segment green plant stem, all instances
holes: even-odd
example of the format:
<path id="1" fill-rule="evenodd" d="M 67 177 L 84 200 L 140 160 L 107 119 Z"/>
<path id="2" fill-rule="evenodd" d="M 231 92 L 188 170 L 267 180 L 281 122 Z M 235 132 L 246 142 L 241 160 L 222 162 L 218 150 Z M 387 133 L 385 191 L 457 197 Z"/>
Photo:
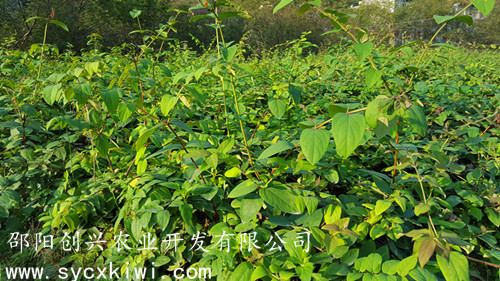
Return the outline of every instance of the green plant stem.
<path id="1" fill-rule="evenodd" d="M 422 196 L 425 204 L 427 204 L 427 201 L 425 191 L 423 186 L 422 179 L 419 172 L 416 164 L 414 160 L 413 159 L 413 154 L 408 158 L 410 158 L 412 165 L 416 172 L 418 181 L 421 188 Z M 427 213 L 429 220 L 429 222 L 434 232 L 435 236 L 435 237 L 439 237 L 439 235 L 436 229 L 432 219 L 430 215 L 430 213 Z"/>
<path id="2" fill-rule="evenodd" d="M 338 18 L 333 17 L 331 14 L 327 13 L 320 8 L 316 6 L 314 6 L 314 8 L 327 17 L 333 21 L 341 27 L 341 29 L 349 35 L 355 43 L 359 43 L 359 40 L 348 30 L 346 26 L 345 26 L 336 19 Z M 383 82 L 385 87 L 389 92 L 392 96 L 394 94 L 393 93 L 387 81 L 383 76 L 383 74 L 381 78 Z M 368 59 L 371 65 L 375 70 L 379 70 L 370 56 L 368 56 Z"/>
<path id="3" fill-rule="evenodd" d="M 441 25 L 441 26 L 436 32 L 430 40 L 426 45 L 424 49 L 417 62 L 416 67 L 418 68 L 424 57 L 430 46 L 433 42 L 437 36 L 444 28 L 447 24 L 449 22 L 446 22 Z M 467 9 L 473 5 L 472 3 L 469 3 L 467 6 L 454 15 L 454 17 L 456 17 L 467 10 Z M 413 81 L 416 74 L 417 73 L 413 73 L 408 84 L 411 85 Z M 420 72 L 420 71 L 421 70 L 417 71 Z"/>
<path id="4" fill-rule="evenodd" d="M 45 25 L 44 31 L 44 35 L 43 40 L 39 66 L 38 71 L 37 77 L 35 83 L 35 87 L 33 92 L 33 96 L 35 96 L 37 89 L 38 84 L 41 73 L 41 70 L 43 62 L 44 47 L 45 47 L 47 33 L 48 25 L 48 20 Z"/>
<path id="5" fill-rule="evenodd" d="M 238 120 L 240 125 L 241 133 L 242 133 L 245 146 L 248 156 L 250 164 L 253 165 L 253 163 L 250 151 L 248 145 L 247 140 L 242 122 L 241 117 L 240 111 L 234 83 L 233 77 L 231 75 L 231 80 L 233 95 L 235 101 L 236 109 L 238 116 Z"/>

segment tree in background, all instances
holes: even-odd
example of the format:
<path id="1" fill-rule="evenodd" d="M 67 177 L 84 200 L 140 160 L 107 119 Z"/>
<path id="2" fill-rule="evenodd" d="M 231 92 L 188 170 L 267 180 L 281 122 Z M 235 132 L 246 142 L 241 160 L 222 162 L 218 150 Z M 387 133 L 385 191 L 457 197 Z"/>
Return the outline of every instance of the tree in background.
<path id="1" fill-rule="evenodd" d="M 57 45 L 61 48 L 65 47 L 68 43 L 77 50 L 87 47 L 88 35 L 95 33 L 102 36 L 102 44 L 106 46 L 113 46 L 132 41 L 140 42 L 140 38 L 128 35 L 130 31 L 138 29 L 136 20 L 132 19 L 129 13 L 132 9 L 142 10 L 141 23 L 143 29 L 158 29 L 159 24 L 168 20 L 166 12 L 170 5 L 170 0 L 125 0 L 121 1 L 113 0 L 68 0 L 64 1 L 56 0 L 35 1 L 23 0 L 0 0 L 0 10 L 4 16 L 0 20 L 0 34 L 8 34 L 18 40 L 17 47 L 24 48 L 34 43 L 40 42 L 43 35 L 43 25 L 36 21 L 25 23 L 26 19 L 35 16 L 49 16 L 53 7 L 55 14 L 55 18 L 67 25 L 70 31 L 69 33 L 55 27 L 50 27 L 48 42 Z"/>

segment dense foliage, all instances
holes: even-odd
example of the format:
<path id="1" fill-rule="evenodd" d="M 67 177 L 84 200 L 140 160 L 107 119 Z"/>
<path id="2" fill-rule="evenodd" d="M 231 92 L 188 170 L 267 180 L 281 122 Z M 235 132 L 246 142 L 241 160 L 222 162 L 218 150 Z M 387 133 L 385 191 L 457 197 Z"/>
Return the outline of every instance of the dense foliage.
<path id="1" fill-rule="evenodd" d="M 398 48 L 375 46 L 364 30 L 346 26 L 349 15 L 334 10 L 322 10 L 316 0 L 299 9 L 303 16 L 316 12 L 329 19 L 335 28 L 348 34 L 344 44 L 332 46 L 317 54 L 307 54 L 313 44 L 303 37 L 255 56 L 244 57 L 245 43 L 233 44 L 225 40 L 221 22 L 242 14 L 231 2 L 205 2 L 195 9 L 207 9 L 198 19 L 211 19 L 217 47 L 200 55 L 177 42 L 166 40 L 176 25 L 176 16 L 154 34 L 143 37 L 143 45 L 123 44 L 106 53 L 95 48 L 78 56 L 70 51 L 61 53 L 47 45 L 33 45 L 30 51 L 0 50 L 0 88 L 0 269 L 18 266 L 44 266 L 49 280 L 55 280 L 60 266 L 103 268 L 112 263 L 124 270 L 140 267 L 156 268 L 156 275 L 171 280 L 173 268 L 210 267 L 214 280 L 498 280 L 500 260 L 499 234 L 500 124 L 500 63 L 497 50 L 466 50 L 447 45 L 416 41 Z M 23 251 L 11 244 L 13 232 L 29 233 L 32 246 L 37 232 L 55 237 L 54 249 L 29 247 Z M 112 247 L 121 233 L 128 233 L 127 249 Z M 32 19 L 63 29 L 67 26 L 57 20 Z M 435 17 L 441 24 L 469 18 Z M 141 11 L 135 10 L 129 15 L 140 24 Z M 178 233 L 179 243 L 159 243 L 170 238 Z M 290 1 L 285 0 L 273 9 L 276 13 Z M 143 249 L 150 240 L 157 249 Z M 228 245 L 222 246 L 222 237 L 230 237 Z M 78 234 L 81 240 L 68 246 Z M 225 6 L 220 14 L 215 5 Z"/>

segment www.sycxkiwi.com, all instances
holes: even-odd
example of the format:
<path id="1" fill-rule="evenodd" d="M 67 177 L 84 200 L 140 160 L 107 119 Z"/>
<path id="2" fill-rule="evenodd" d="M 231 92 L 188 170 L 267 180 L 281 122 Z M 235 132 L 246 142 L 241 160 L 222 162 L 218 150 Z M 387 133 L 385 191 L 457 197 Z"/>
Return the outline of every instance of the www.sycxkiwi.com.
<path id="1" fill-rule="evenodd" d="M 158 276 L 157 268 L 136 267 L 132 269 L 128 268 L 122 273 L 119 267 L 115 267 L 112 262 L 108 266 L 101 268 L 94 268 L 90 267 L 82 268 L 74 268 L 60 267 L 55 276 L 61 280 L 69 280 L 73 281 L 80 280 L 118 280 L 123 277 L 127 279 L 132 278 L 140 280 L 145 280 L 148 278 L 155 280 L 162 277 Z M 55 277 L 46 275 L 43 267 L 6 267 L 0 273 L 0 279 L 5 280 L 48 280 Z M 211 269 L 202 267 L 198 268 L 191 267 L 187 269 L 177 268 L 172 272 L 172 277 L 175 279 L 211 279 Z M 5 279 L 1 279 L 2 275 Z"/>

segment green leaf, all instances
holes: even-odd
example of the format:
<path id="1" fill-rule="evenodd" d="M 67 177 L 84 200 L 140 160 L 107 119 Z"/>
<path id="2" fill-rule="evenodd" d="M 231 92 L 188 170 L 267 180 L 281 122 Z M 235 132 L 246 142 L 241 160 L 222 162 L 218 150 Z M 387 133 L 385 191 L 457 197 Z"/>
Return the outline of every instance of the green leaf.
<path id="1" fill-rule="evenodd" d="M 296 196 L 291 193 L 287 188 L 281 185 L 276 184 L 270 187 L 260 189 L 259 193 L 265 202 L 279 210 L 286 213 L 296 214 L 300 213 L 295 203 L 295 198 Z"/>
<path id="2" fill-rule="evenodd" d="M 329 105 L 328 106 L 328 112 L 330 117 L 332 117 L 336 115 L 338 113 L 346 113 L 348 109 L 344 106 L 335 104 L 331 104 Z"/>
<path id="3" fill-rule="evenodd" d="M 388 209 L 393 204 L 388 200 L 379 200 L 376 202 L 375 211 L 375 215 L 378 216 L 380 215 Z"/>
<path id="4" fill-rule="evenodd" d="M 370 88 L 375 85 L 381 81 L 382 81 L 381 77 L 382 77 L 383 73 L 382 71 L 373 69 L 374 68 L 369 68 L 371 69 L 366 70 L 365 75 L 366 79 L 367 87 Z"/>
<path id="5" fill-rule="evenodd" d="M 382 263 L 382 258 L 380 254 L 376 253 L 372 253 L 363 259 L 360 269 L 361 273 L 365 271 L 373 273 L 378 273 L 381 271 Z"/>
<path id="6" fill-rule="evenodd" d="M 375 134 L 377 138 L 381 138 L 383 137 L 392 131 L 397 126 L 397 122 L 399 119 L 399 117 L 394 118 L 389 120 L 385 117 L 380 117 L 377 121 L 377 126 L 374 130 Z"/>
<path id="7" fill-rule="evenodd" d="M 211 12 L 210 14 L 200 15 L 195 16 L 190 18 L 189 21 L 189 22 L 193 22 L 199 20 L 199 19 L 208 18 L 213 18 L 215 17 Z"/>
<path id="8" fill-rule="evenodd" d="M 314 268 L 314 264 L 310 262 L 309 262 L 302 266 L 296 267 L 296 271 L 299 276 L 301 281 L 310 281 L 311 279 Z"/>
<path id="9" fill-rule="evenodd" d="M 285 100 L 279 99 L 272 99 L 268 102 L 269 108 L 270 110 L 275 117 L 279 119 L 282 118 L 285 113 L 287 107 L 287 103 Z"/>
<path id="10" fill-rule="evenodd" d="M 101 95 L 110 114 L 113 114 L 116 110 L 120 100 L 119 89 L 115 88 L 109 91 L 102 92 Z"/>
<path id="11" fill-rule="evenodd" d="M 425 265 L 433 255 L 436 247 L 436 243 L 433 237 L 427 237 L 422 242 L 418 251 L 418 260 L 421 267 L 423 268 Z"/>
<path id="12" fill-rule="evenodd" d="M 260 160 L 268 158 L 274 155 L 279 153 L 293 148 L 294 146 L 290 143 L 286 141 L 280 141 L 272 145 L 263 151 L 260 155 L 257 160 Z"/>
<path id="13" fill-rule="evenodd" d="M 244 198 L 241 202 L 241 206 L 239 212 L 242 223 L 246 223 L 255 218 L 257 214 L 260 210 L 264 201 L 263 200 L 262 198 L 250 199 Z"/>
<path id="14" fill-rule="evenodd" d="M 460 16 L 455 16 L 457 17 L 451 16 L 444 16 L 434 15 L 433 17 L 437 24 L 442 24 L 442 23 L 454 20 L 459 20 L 469 25 L 471 25 L 473 24 L 473 20 L 471 16 L 464 15 Z"/>
<path id="15" fill-rule="evenodd" d="M 220 14 L 219 15 L 219 20 L 221 21 L 227 18 L 237 17 L 241 17 L 241 16 L 239 12 L 230 11 L 232 12 L 224 12 Z"/>
<path id="16" fill-rule="evenodd" d="M 223 56 L 226 61 L 231 61 L 234 57 L 236 54 L 238 49 L 237 45 L 233 45 L 233 46 L 226 48 L 222 47 L 221 50 Z"/>
<path id="17" fill-rule="evenodd" d="M 51 20 L 48 22 L 56 25 L 62 28 L 68 32 L 69 32 L 69 30 L 67 26 L 63 23 L 59 21 L 55 20 Z"/>
<path id="18" fill-rule="evenodd" d="M 142 11 L 141 10 L 133 9 L 133 10 L 129 12 L 130 16 L 135 19 L 136 18 L 141 15 Z"/>
<path id="19" fill-rule="evenodd" d="M 243 196 L 256 190 L 258 187 L 255 183 L 250 180 L 245 180 L 239 184 L 229 193 L 228 198 L 235 198 Z"/>
<path id="20" fill-rule="evenodd" d="M 72 88 L 75 95 L 75 97 L 80 105 L 84 105 L 87 101 L 87 99 L 91 96 L 92 92 L 92 89 L 90 84 L 88 83 L 82 83 L 84 84 L 73 85 Z"/>
<path id="21" fill-rule="evenodd" d="M 241 170 L 237 167 L 232 167 L 232 168 L 224 173 L 225 176 L 229 178 L 234 178 L 240 176 L 241 172 Z"/>
<path id="22" fill-rule="evenodd" d="M 96 146 L 98 150 L 100 155 L 103 156 L 108 155 L 109 145 L 108 137 L 102 134 L 100 134 L 96 139 Z"/>
<path id="23" fill-rule="evenodd" d="M 59 101 L 62 96 L 61 85 L 62 84 L 58 84 L 56 85 L 49 85 L 45 87 L 42 91 L 42 93 L 43 97 L 47 104 L 52 105 L 56 102 Z"/>
<path id="24" fill-rule="evenodd" d="M 337 205 L 330 204 L 325 210 L 324 208 L 324 216 L 325 224 L 332 224 L 339 220 L 341 218 L 342 210 L 341 206 Z"/>
<path id="25" fill-rule="evenodd" d="M 279 10 L 290 4 L 290 3 L 294 1 L 292 0 L 281 0 L 279 4 L 273 9 L 273 14 L 275 13 Z"/>
<path id="26" fill-rule="evenodd" d="M 369 127 L 374 128 L 376 128 L 378 124 L 377 121 L 381 114 L 381 112 L 380 107 L 384 105 L 384 103 L 388 101 L 390 99 L 386 96 L 381 95 L 379 96 L 378 96 L 368 104 L 365 114 L 366 123 L 367 123 Z"/>
<path id="27" fill-rule="evenodd" d="M 27 23 L 34 20 L 40 19 L 44 20 L 46 18 L 40 17 L 32 17 L 28 19 L 24 22 Z"/>
<path id="28" fill-rule="evenodd" d="M 439 255 L 435 255 L 440 269 L 446 281 L 470 281 L 469 274 L 468 262 L 465 256 L 457 252 L 450 252 L 449 262 L 445 258 Z"/>
<path id="29" fill-rule="evenodd" d="M 157 219 L 157 223 L 159 227 L 163 230 L 167 227 L 171 216 L 169 211 L 167 210 L 165 210 L 158 213 L 156 213 Z"/>
<path id="30" fill-rule="evenodd" d="M 252 281 L 251 277 L 252 277 L 253 270 L 253 266 L 248 262 L 244 262 L 240 264 L 239 264 L 231 275 L 230 281 Z"/>
<path id="31" fill-rule="evenodd" d="M 425 268 L 417 267 L 410 271 L 409 275 L 416 281 L 438 281 L 438 280 L 434 274 Z"/>
<path id="32" fill-rule="evenodd" d="M 373 50 L 374 46 L 372 42 L 366 42 L 362 43 L 354 43 L 354 49 L 360 61 L 362 61 L 366 59 L 371 53 Z"/>
<path id="33" fill-rule="evenodd" d="M 167 94 L 163 96 L 161 102 L 161 110 L 162 114 L 166 117 L 169 117 L 169 114 L 173 107 L 174 107 L 178 100 L 177 97 L 170 95 Z"/>
<path id="34" fill-rule="evenodd" d="M 188 224 L 191 222 L 193 211 L 193 207 L 191 204 L 187 204 L 183 203 L 183 204 L 179 206 L 179 208 L 181 215 L 182 218 L 185 223 Z"/>
<path id="35" fill-rule="evenodd" d="M 422 107 L 416 104 L 412 104 L 408 110 L 406 112 L 406 119 L 410 125 L 411 125 L 415 132 L 419 134 L 421 136 L 425 136 L 427 132 L 427 124 L 426 117 L 425 115 Z"/>
<path id="36" fill-rule="evenodd" d="M 418 216 L 422 214 L 427 213 L 429 210 L 430 212 L 431 207 L 430 205 L 423 203 L 418 204 L 420 205 L 415 206 L 414 212 L 416 216 Z"/>
<path id="37" fill-rule="evenodd" d="M 482 14 L 486 16 L 490 14 L 493 9 L 495 4 L 495 0 L 471 0 L 471 1 L 474 5 Z"/>
<path id="38" fill-rule="evenodd" d="M 412 256 L 406 258 L 400 261 L 400 262 L 397 267 L 397 270 L 398 274 L 404 277 L 405 276 L 417 265 L 417 259 L 418 259 L 416 255 L 412 255 Z"/>
<path id="39" fill-rule="evenodd" d="M 500 227 L 500 213 L 494 209 L 487 208 L 486 211 L 488 218 L 496 227 Z"/>
<path id="40" fill-rule="evenodd" d="M 311 5 L 307 3 L 303 4 L 299 9 L 297 15 L 297 17 L 299 17 L 310 9 Z"/>
<path id="41" fill-rule="evenodd" d="M 333 116 L 332 127 L 332 133 L 335 141 L 337 153 L 344 159 L 350 156 L 359 145 L 363 138 L 366 127 L 366 124 L 364 116 L 360 114 L 350 114 L 340 113 Z"/>
<path id="42" fill-rule="evenodd" d="M 295 104 L 299 104 L 300 103 L 300 99 L 302 95 L 303 90 L 302 87 L 299 86 L 294 84 L 290 84 L 288 87 L 288 92 L 290 93 Z"/>
<path id="43" fill-rule="evenodd" d="M 302 133 L 300 137 L 300 145 L 303 152 L 307 160 L 313 165 L 317 163 L 321 159 L 325 153 L 328 147 L 330 140 L 330 134 L 328 131 L 319 129 L 305 129 Z"/>
<path id="44" fill-rule="evenodd" d="M 132 114 L 135 109 L 136 105 L 135 103 L 131 103 L 129 104 L 125 102 L 121 102 L 118 106 L 117 111 L 118 116 L 121 122 L 124 122 L 128 120 L 128 119 Z"/>

